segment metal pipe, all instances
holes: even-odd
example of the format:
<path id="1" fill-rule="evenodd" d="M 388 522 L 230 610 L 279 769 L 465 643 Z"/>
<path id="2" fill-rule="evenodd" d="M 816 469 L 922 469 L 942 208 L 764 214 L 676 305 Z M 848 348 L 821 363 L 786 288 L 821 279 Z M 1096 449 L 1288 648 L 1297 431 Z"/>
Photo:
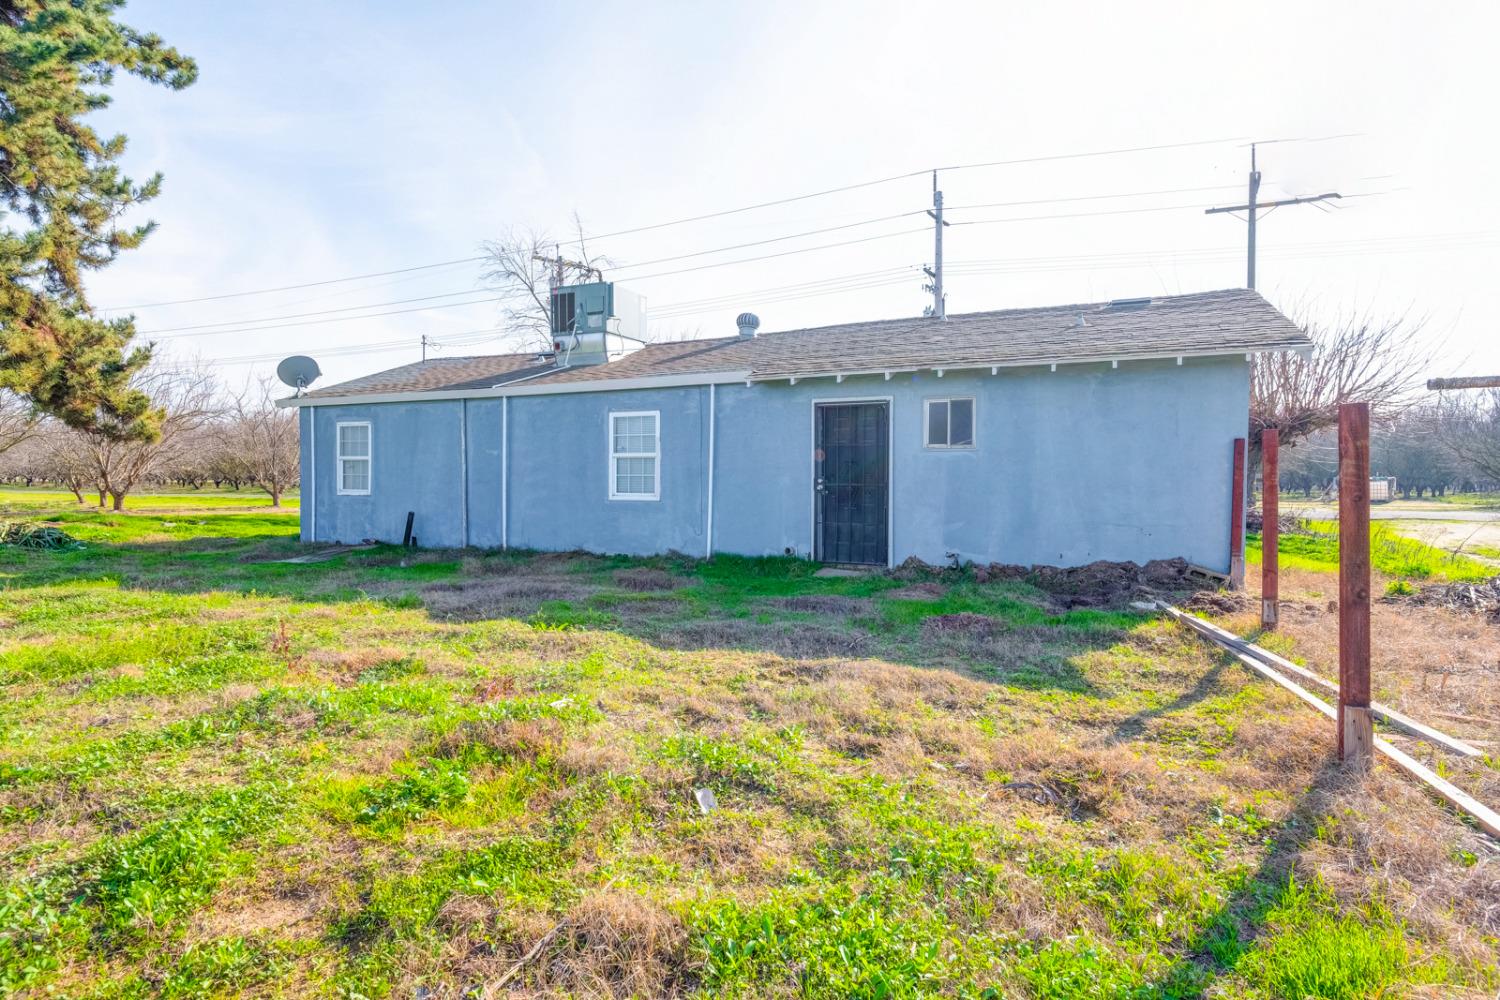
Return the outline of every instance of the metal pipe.
<path id="1" fill-rule="evenodd" d="M 708 429 L 707 480 L 707 516 L 705 550 L 705 558 L 712 558 L 713 552 L 714 475 L 715 437 L 715 417 L 716 385 L 709 383 Z"/>
<path id="2" fill-rule="evenodd" d="M 316 542 L 317 536 L 316 514 L 317 510 L 316 490 L 317 454 L 316 429 L 317 407 L 309 407 L 309 451 L 310 467 L 308 475 L 308 481 L 311 504 L 307 506 L 310 510 L 310 521 L 309 542 Z"/>
<path id="3" fill-rule="evenodd" d="M 501 460 L 501 545 L 502 549 L 508 548 L 508 409 L 508 396 L 502 397 Z"/>
<path id="4" fill-rule="evenodd" d="M 467 398 L 461 401 L 460 442 L 461 520 L 461 547 L 467 548 L 469 543 L 468 519 L 469 515 L 469 491 L 467 461 Z"/>

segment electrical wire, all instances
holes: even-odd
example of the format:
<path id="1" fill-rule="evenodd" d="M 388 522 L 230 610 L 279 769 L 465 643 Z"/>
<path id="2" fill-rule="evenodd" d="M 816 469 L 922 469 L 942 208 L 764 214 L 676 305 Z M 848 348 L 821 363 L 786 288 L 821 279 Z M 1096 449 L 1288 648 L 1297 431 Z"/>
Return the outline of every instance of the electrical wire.
<path id="1" fill-rule="evenodd" d="M 470 301 L 417 307 L 353 316 L 347 316 L 252 327 L 170 334 L 157 338 L 158 331 L 140 334 L 143 338 L 167 340 L 238 334 L 377 318 L 388 316 L 491 303 L 511 300 L 516 296 L 498 296 Z"/>
<path id="2" fill-rule="evenodd" d="M 276 322 L 348 312 L 443 299 L 466 295 L 482 294 L 486 289 L 472 289 L 377 303 L 373 303 L 293 314 L 172 327 L 158 328 L 148 335 L 187 331 Z"/>
<path id="3" fill-rule="evenodd" d="M 352 281 L 472 263 L 484 260 L 483 255 L 460 259 L 350 276 L 282 286 L 190 298 L 99 308 L 99 312 L 113 312 L 206 302 L 315 287 Z"/>
<path id="4" fill-rule="evenodd" d="M 788 204 L 926 175 L 934 171 L 953 171 L 1207 146 L 1243 141 L 1243 136 L 1176 143 L 1106 149 L 928 168 L 798 195 L 571 240 L 559 241 L 558 245 L 574 246 L 592 240 L 608 239 Z M 210 295 L 106 307 L 101 307 L 99 312 L 115 312 L 207 302 L 309 288 L 478 262 L 485 259 L 483 254 L 457 259 L 327 279 Z"/>
<path id="5" fill-rule="evenodd" d="M 558 245 L 577 246 L 592 240 L 602 240 L 763 209 L 927 175 L 936 171 L 953 171 L 1025 164 L 1225 144 L 1243 141 L 1244 137 L 1227 138 L 1145 146 L 1128 147 L 934 167 L 804 194 L 713 212 L 566 241 L 560 241 Z"/>

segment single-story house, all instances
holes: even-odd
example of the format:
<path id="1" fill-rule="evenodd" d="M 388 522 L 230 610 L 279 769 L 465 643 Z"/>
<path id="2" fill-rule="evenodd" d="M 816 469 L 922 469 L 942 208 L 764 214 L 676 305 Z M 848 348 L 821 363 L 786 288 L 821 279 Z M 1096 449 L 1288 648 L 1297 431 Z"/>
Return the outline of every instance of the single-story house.
<path id="1" fill-rule="evenodd" d="M 625 290 L 597 282 L 555 290 L 552 352 L 432 359 L 307 392 L 281 402 L 301 409 L 301 537 L 308 542 L 402 541 L 409 511 L 419 544 L 627 553 L 794 555 L 837 564 L 895 565 L 907 559 L 1065 565 L 1177 557 L 1221 572 L 1229 568 L 1233 441 L 1247 433 L 1250 360 L 1256 353 L 1309 350 L 1307 336 L 1253 290 L 1241 290 L 870 322 L 765 334 L 747 313 L 733 336 L 645 344 L 639 302 Z"/>

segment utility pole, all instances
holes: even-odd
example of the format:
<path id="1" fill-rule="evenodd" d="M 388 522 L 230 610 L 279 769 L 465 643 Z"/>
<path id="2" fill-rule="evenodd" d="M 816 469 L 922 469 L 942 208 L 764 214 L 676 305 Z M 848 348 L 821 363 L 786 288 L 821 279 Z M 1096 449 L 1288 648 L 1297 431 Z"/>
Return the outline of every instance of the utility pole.
<path id="1" fill-rule="evenodd" d="M 1258 198 L 1262 175 L 1256 165 L 1256 144 L 1252 143 L 1250 147 L 1251 153 L 1251 167 L 1249 175 L 1247 204 L 1241 205 L 1205 209 L 1205 214 L 1219 214 L 1245 212 L 1247 221 L 1247 289 L 1256 289 L 1257 224 L 1264 208 L 1264 215 L 1279 207 L 1301 204 L 1310 204 L 1342 198 L 1341 194 L 1334 192 L 1261 203 Z"/>
<path id="2" fill-rule="evenodd" d="M 556 288 L 563 286 L 567 270 L 578 271 L 585 279 L 591 276 L 598 281 L 603 281 L 602 270 L 588 263 L 562 258 L 555 249 L 554 256 L 548 256 L 538 253 L 533 255 L 533 260 L 550 266 L 552 270 L 551 287 Z"/>
<path id="3" fill-rule="evenodd" d="M 421 337 L 421 359 L 424 363 L 427 359 L 427 349 L 429 341 L 427 335 L 423 334 Z"/>
<path id="4" fill-rule="evenodd" d="M 933 208 L 926 213 L 934 220 L 935 230 L 935 241 L 934 264 L 932 268 L 923 267 L 923 271 L 932 281 L 922 287 L 929 292 L 933 294 L 933 304 L 924 310 L 925 315 L 942 320 L 946 320 L 946 309 L 943 279 L 943 229 L 950 224 L 943 220 L 943 194 L 938 188 L 937 170 L 933 170 Z"/>

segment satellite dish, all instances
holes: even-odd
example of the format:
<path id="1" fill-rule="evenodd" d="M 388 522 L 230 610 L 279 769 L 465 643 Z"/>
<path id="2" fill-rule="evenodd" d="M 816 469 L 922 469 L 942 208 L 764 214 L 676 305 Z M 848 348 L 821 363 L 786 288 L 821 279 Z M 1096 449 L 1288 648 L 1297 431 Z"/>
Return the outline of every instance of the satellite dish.
<path id="1" fill-rule="evenodd" d="M 315 360 L 306 356 L 291 356 L 282 360 L 277 366 L 276 373 L 280 381 L 297 390 L 299 396 L 303 390 L 320 376 L 321 372 Z"/>

